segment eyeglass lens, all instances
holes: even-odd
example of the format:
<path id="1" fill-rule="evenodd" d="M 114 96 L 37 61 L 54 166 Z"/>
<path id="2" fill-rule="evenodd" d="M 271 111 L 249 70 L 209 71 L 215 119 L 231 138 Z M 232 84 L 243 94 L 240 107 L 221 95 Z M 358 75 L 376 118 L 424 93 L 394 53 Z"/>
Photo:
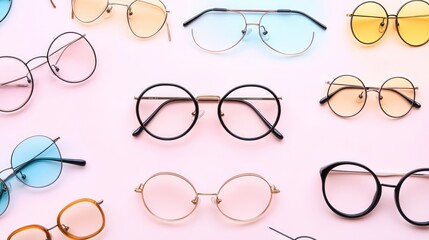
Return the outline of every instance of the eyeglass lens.
<path id="1" fill-rule="evenodd" d="M 149 211 L 158 218 L 172 221 L 181 219 L 186 217 L 193 212 L 197 205 L 201 195 L 208 195 L 212 196 L 212 201 L 225 216 L 234 220 L 243 221 L 247 221 L 259 216 L 266 210 L 271 200 L 271 187 L 266 181 L 259 177 L 251 175 L 234 178 L 229 181 L 222 186 L 218 193 L 202 194 L 197 193 L 193 186 L 186 180 L 177 175 L 173 175 L 168 173 L 152 176 L 144 185 L 142 195 L 143 202 Z"/>
<path id="2" fill-rule="evenodd" d="M 314 25 L 310 20 L 301 14 L 293 13 L 267 13 L 262 15 L 259 21 L 259 26 L 255 26 L 263 42 L 276 51 L 286 54 L 296 54 L 305 51 L 311 44 L 313 39 Z M 242 13 L 232 11 L 226 12 L 217 12 L 215 11 L 206 13 L 200 17 L 197 21 L 193 22 L 191 31 L 193 39 L 198 46 L 208 51 L 219 52 L 227 50 L 233 47 L 237 44 L 247 35 L 251 33 L 254 24 L 248 24 L 245 17 Z"/>
<path id="3" fill-rule="evenodd" d="M 74 16 L 81 21 L 87 23 L 92 22 L 99 18 L 105 11 L 110 12 L 115 5 L 127 6 L 127 18 L 129 26 L 132 31 L 136 36 L 144 38 L 150 37 L 157 33 L 162 28 L 166 21 L 167 16 L 167 12 L 163 3 L 157 0 L 148 0 L 144 1 L 138 0 L 133 1 L 129 6 L 121 3 L 111 3 L 107 0 L 73 0 L 72 4 Z"/>
<path id="4" fill-rule="evenodd" d="M 403 41 L 412 46 L 419 46 L 425 44 L 429 38 L 429 4 L 424 1 L 411 1 L 402 6 L 395 17 L 396 22 L 395 23 L 398 33 Z M 387 29 L 389 16 L 383 6 L 375 2 L 365 2 L 358 6 L 352 14 L 351 23 L 352 32 L 359 41 L 365 44 L 370 44 L 378 41 L 383 36 Z"/>
<path id="5" fill-rule="evenodd" d="M 4 19 L 7 15 L 10 10 L 12 4 L 12 0 L 0 0 L 0 22 L 4 20 Z"/>

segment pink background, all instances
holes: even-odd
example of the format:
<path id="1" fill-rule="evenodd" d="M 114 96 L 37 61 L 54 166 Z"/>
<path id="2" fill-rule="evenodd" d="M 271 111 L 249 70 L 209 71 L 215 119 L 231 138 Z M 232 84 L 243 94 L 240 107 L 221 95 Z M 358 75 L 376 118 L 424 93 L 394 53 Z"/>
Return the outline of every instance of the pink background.
<path id="1" fill-rule="evenodd" d="M 163 1 L 170 12 L 168 19 L 173 40 L 168 42 L 166 28 L 150 40 L 142 40 L 133 36 L 127 25 L 125 8 L 115 7 L 110 17 L 103 17 L 93 24 L 85 25 L 70 18 L 71 5 L 69 0 L 56 0 L 57 9 L 53 10 L 48 0 L 34 1 L 16 0 L 8 16 L 0 25 L 0 55 L 11 55 L 26 60 L 46 53 L 48 46 L 55 37 L 66 30 L 85 33 L 95 49 L 99 60 L 96 72 L 90 80 L 78 86 L 71 86 L 56 79 L 46 66 L 33 72 L 35 87 L 33 98 L 20 112 L 0 115 L 1 169 L 9 167 L 10 156 L 15 146 L 26 137 L 38 134 L 61 138 L 58 144 L 63 156 L 87 159 L 87 167 L 64 166 L 60 179 L 53 185 L 44 189 L 31 189 L 16 180 L 12 181 L 11 205 L 0 219 L 0 238 L 4 239 L 15 229 L 28 224 L 39 224 L 49 227 L 55 225 L 57 213 L 68 203 L 82 197 L 105 200 L 102 205 L 107 219 L 106 228 L 96 239 L 285 239 L 267 228 L 271 226 L 293 236 L 308 235 L 318 239 L 427 239 L 429 229 L 411 226 L 399 214 L 394 203 L 392 189 L 385 188 L 378 206 L 370 215 L 357 220 L 344 219 L 331 212 L 323 200 L 319 172 L 319 168 L 335 161 L 348 160 L 363 163 L 375 171 L 407 172 L 418 167 L 428 167 L 429 150 L 427 146 L 429 91 L 427 60 L 429 51 L 427 46 L 416 48 L 409 47 L 399 39 L 391 20 L 387 32 L 379 44 L 367 47 L 360 44 L 352 37 L 347 14 L 363 1 L 317 0 L 284 1 L 202 0 Z M 172 82 L 182 85 L 194 94 L 215 94 L 222 95 L 235 86 L 247 83 L 263 84 L 282 96 L 282 116 L 277 128 L 286 136 L 282 142 L 272 136 L 253 142 L 244 142 L 230 136 L 218 122 L 215 104 L 200 104 L 205 113 L 188 135 L 177 141 L 165 142 L 157 140 L 143 133 L 138 139 L 130 136 L 138 125 L 133 97 L 153 83 Z M 313 45 L 305 55 L 294 57 L 284 57 L 272 51 L 261 42 L 255 30 L 249 39 L 227 53 L 213 55 L 199 49 L 192 41 L 189 28 L 182 27 L 183 22 L 203 10 L 213 7 L 278 9 L 287 8 L 304 11 L 328 26 L 327 32 L 317 31 Z M 208 198 L 203 198 L 195 213 L 185 220 L 174 224 L 162 223 L 151 217 L 144 207 L 140 197 L 132 190 L 158 171 L 172 171 L 187 177 L 200 192 L 216 192 L 222 183 L 233 175 L 246 172 L 259 173 L 280 189 L 266 215 L 260 220 L 251 224 L 236 224 L 222 216 Z M 360 114 L 350 119 L 342 119 L 333 114 L 327 105 L 320 106 L 317 101 L 326 94 L 327 86 L 324 82 L 331 81 L 340 74 L 352 74 L 357 76 L 368 86 L 379 86 L 390 77 L 401 76 L 408 78 L 419 88 L 416 99 L 424 106 L 399 120 L 388 118 L 379 107 L 374 93 L 370 93 L 366 106 Z M 381 1 L 390 14 L 395 14 L 404 1 Z M 55 239 L 61 239 L 59 230 L 51 231 Z M 398 179 L 392 178 L 381 181 L 396 184 Z M 253 16 L 248 19 L 254 23 L 258 19 Z"/>

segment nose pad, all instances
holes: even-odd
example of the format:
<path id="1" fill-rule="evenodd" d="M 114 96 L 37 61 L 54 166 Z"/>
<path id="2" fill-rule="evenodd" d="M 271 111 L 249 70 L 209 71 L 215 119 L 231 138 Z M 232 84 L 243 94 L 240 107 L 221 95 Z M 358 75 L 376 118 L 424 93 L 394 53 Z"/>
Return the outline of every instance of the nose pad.
<path id="1" fill-rule="evenodd" d="M 270 37 L 268 33 L 268 32 L 264 26 L 260 26 L 260 34 L 262 37 L 264 41 L 269 41 Z"/>
<path id="2" fill-rule="evenodd" d="M 10 193 L 12 191 L 12 187 L 11 183 L 7 182 L 5 182 L 5 185 L 3 187 L 3 191 L 6 191 L 6 186 L 8 190 Z"/>
<path id="3" fill-rule="evenodd" d="M 363 90 L 358 96 L 356 99 L 356 103 L 362 103 L 364 99 L 364 97 L 363 92 L 364 94 Z"/>
<path id="4" fill-rule="evenodd" d="M 211 198 L 211 202 L 216 205 L 220 204 L 222 201 L 218 196 L 212 196 Z"/>
<path id="5" fill-rule="evenodd" d="M 128 16 L 132 16 L 133 14 L 133 12 L 130 6 L 127 11 Z"/>
<path id="6" fill-rule="evenodd" d="M 386 25 L 384 17 L 383 19 L 379 26 L 379 31 L 380 33 L 384 33 L 386 30 Z"/>
<path id="7" fill-rule="evenodd" d="M 205 110 L 200 110 L 199 114 L 197 119 L 199 119 L 204 116 L 205 112 Z M 194 116 L 195 118 L 196 112 L 194 112 L 196 111 L 192 112 L 192 116 Z"/>
<path id="8" fill-rule="evenodd" d="M 104 18 L 108 18 L 112 15 L 110 14 L 113 10 L 113 6 L 111 5 L 110 5 L 106 8 L 105 12 L 108 14 L 103 14 L 102 17 Z"/>
<path id="9" fill-rule="evenodd" d="M 377 100 L 381 101 L 382 99 L 383 101 L 383 96 L 379 94 L 377 97 Z"/>
<path id="10" fill-rule="evenodd" d="M 199 204 L 198 203 L 198 201 L 199 199 L 197 195 L 193 200 L 190 201 L 195 205 Z"/>
<path id="11" fill-rule="evenodd" d="M 244 36 L 243 40 L 247 40 L 248 39 L 250 34 L 252 33 L 252 29 L 250 28 L 245 28 L 247 29 L 243 29 L 242 32 L 245 36 Z"/>

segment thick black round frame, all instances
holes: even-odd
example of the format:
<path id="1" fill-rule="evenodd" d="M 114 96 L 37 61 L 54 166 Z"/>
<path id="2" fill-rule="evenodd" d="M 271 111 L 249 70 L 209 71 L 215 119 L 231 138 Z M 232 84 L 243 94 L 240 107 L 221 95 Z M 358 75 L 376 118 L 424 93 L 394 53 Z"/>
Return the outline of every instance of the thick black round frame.
<path id="1" fill-rule="evenodd" d="M 406 179 L 410 176 L 425 171 L 429 171 L 429 168 L 421 168 L 413 170 L 403 175 L 400 179 L 397 185 L 388 184 L 380 183 L 379 179 L 376 173 L 375 173 L 365 165 L 356 162 L 344 161 L 340 161 L 331 164 L 320 169 L 320 174 L 322 182 L 322 191 L 324 199 L 329 208 L 336 214 L 343 217 L 350 218 L 357 218 L 362 217 L 366 215 L 372 211 L 377 205 L 381 197 L 382 193 L 382 187 L 394 188 L 394 198 L 396 206 L 401 216 L 408 222 L 414 225 L 421 226 L 429 226 L 429 220 L 423 222 L 415 221 L 406 216 L 401 207 L 399 199 L 400 191 L 403 184 Z M 373 178 L 376 184 L 376 191 L 373 200 L 368 208 L 359 213 L 354 214 L 350 214 L 342 212 L 336 209 L 329 201 L 327 196 L 325 187 L 326 179 L 331 170 L 342 165 L 350 165 L 359 167 L 367 171 Z M 353 174 L 353 171 L 350 172 Z"/>
<path id="2" fill-rule="evenodd" d="M 280 103 L 279 98 L 273 91 L 266 87 L 261 85 L 255 84 L 245 84 L 234 88 L 229 91 L 220 99 L 217 110 L 219 121 L 220 119 L 221 124 L 226 131 L 233 136 L 241 140 L 250 141 L 261 139 L 271 133 L 272 133 L 279 139 L 283 139 L 283 135 L 275 128 L 279 121 L 281 113 L 281 107 Z M 226 125 L 222 119 L 222 114 L 221 110 L 222 104 L 226 101 L 228 101 L 227 97 L 234 91 L 246 87 L 254 87 L 261 88 L 267 91 L 273 95 L 273 101 L 275 99 L 278 110 L 277 116 L 273 124 L 269 123 L 266 119 L 253 105 L 249 103 L 244 101 L 247 106 L 251 107 L 269 129 L 268 131 L 261 135 L 256 137 L 249 138 L 238 136 L 228 129 Z M 158 136 L 146 128 L 146 126 L 165 105 L 174 101 L 179 101 L 183 99 L 171 99 L 166 101 L 157 108 L 148 118 L 143 121 L 141 118 L 139 111 L 140 103 L 143 98 L 144 94 L 155 87 L 166 86 L 176 87 L 184 91 L 188 96 L 189 94 L 189 99 L 184 99 L 186 101 L 192 100 L 195 108 L 194 112 L 194 116 L 199 116 L 199 107 L 197 99 L 186 89 L 179 85 L 171 83 L 159 83 L 151 86 L 147 88 L 137 97 L 136 110 L 136 115 L 138 120 L 141 126 L 135 130 L 132 135 L 136 137 L 143 131 L 145 131 L 151 136 L 157 139 L 166 141 L 175 140 L 182 137 L 188 133 L 194 126 L 198 119 L 198 117 L 195 117 L 189 127 L 182 133 L 177 136 L 173 137 L 164 137 Z"/>
<path id="3" fill-rule="evenodd" d="M 51 42 L 49 46 L 47 51 L 46 56 L 38 56 L 32 58 L 26 62 L 16 57 L 12 56 L 0 56 L 0 58 L 8 58 L 16 60 L 22 63 L 26 66 L 27 72 L 27 81 L 31 86 L 31 90 L 29 95 L 27 99 L 19 106 L 15 108 L 10 110 L 6 110 L 0 109 L 0 112 L 13 112 L 18 110 L 25 106 L 31 98 L 33 94 L 34 90 L 34 79 L 31 71 L 36 69 L 47 63 L 48 63 L 51 71 L 57 78 L 67 83 L 76 84 L 82 83 L 91 77 L 94 73 L 96 69 L 97 65 L 97 57 L 94 49 L 90 42 L 86 39 L 84 34 L 76 33 L 78 32 L 69 31 L 60 34 Z M 79 41 L 77 40 L 84 39 L 88 44 L 91 49 L 94 56 L 94 67 L 90 74 L 82 80 L 76 81 L 70 81 L 61 77 L 57 73 L 56 66 L 52 64 L 49 59 L 50 55 L 50 51 L 55 41 L 66 34 L 75 34 L 81 37 L 73 41 Z M 42 59 L 46 59 L 46 61 L 30 69 L 28 65 L 31 62 L 37 59 Z M 67 48 L 67 45 L 61 48 Z M 58 50 L 54 52 L 51 54 L 55 54 Z M 70 42 L 69 44 L 75 43 L 74 42 Z"/>
<path id="4" fill-rule="evenodd" d="M 387 30 L 389 25 L 389 21 L 388 21 L 391 17 L 395 19 L 395 28 L 398 34 L 402 41 L 406 43 L 408 45 L 414 47 L 418 47 L 426 44 L 429 40 L 429 39 L 425 42 L 421 44 L 415 45 L 409 43 L 402 37 L 398 28 L 399 25 L 398 20 L 398 16 L 402 9 L 408 4 L 412 2 L 423 2 L 429 5 L 429 3 L 425 1 L 421 0 L 411 0 L 402 5 L 397 12 L 396 15 L 392 14 L 388 14 L 386 9 L 379 3 L 374 1 L 367 1 L 360 4 L 354 9 L 352 14 L 348 14 L 346 15 L 351 17 L 350 23 L 350 27 L 353 35 L 355 39 L 361 43 L 366 45 L 370 45 L 375 43 L 379 41 L 385 34 Z M 364 42 L 359 39 L 356 35 L 352 27 L 353 17 L 358 15 L 355 15 L 356 10 L 362 5 L 363 5 L 368 3 L 374 3 L 378 5 L 384 10 L 387 21 L 386 21 L 385 30 L 381 36 L 377 39 L 371 42 Z M 383 17 L 379 17 L 383 19 L 385 18 Z"/>
<path id="5" fill-rule="evenodd" d="M 394 118 L 399 118 L 403 117 L 409 113 L 413 107 L 417 108 L 421 108 L 421 104 L 415 101 L 417 87 L 413 85 L 413 83 L 408 79 L 404 77 L 400 77 L 398 76 L 389 78 L 382 84 L 380 88 L 372 87 L 368 87 L 357 77 L 353 75 L 349 75 L 345 74 L 346 75 L 341 75 L 337 77 L 330 83 L 328 82 L 329 86 L 327 91 L 327 95 L 320 100 L 318 103 L 323 104 L 327 102 L 329 107 L 337 116 L 345 118 L 353 117 L 362 111 L 366 104 L 368 91 L 372 91 L 377 92 L 378 103 L 383 112 L 388 116 Z M 381 98 L 382 100 L 381 91 L 387 88 L 383 88 L 386 83 L 391 80 L 396 78 L 400 78 L 407 81 L 411 84 L 413 91 L 413 97 L 412 99 L 393 89 L 391 90 L 397 93 L 411 104 L 410 108 L 404 114 L 399 116 L 395 116 L 391 115 L 384 110 L 381 104 Z M 336 112 L 331 106 L 329 101 L 334 95 L 340 91 L 346 88 L 355 88 L 362 89 L 362 91 L 365 91 L 365 98 L 364 103 L 359 111 L 351 115 L 341 115 Z M 358 86 L 354 87 L 352 86 L 341 88 L 337 90 L 330 93 L 330 89 L 337 79 L 341 78 L 344 77 L 352 77 L 358 80 L 363 86 Z"/>

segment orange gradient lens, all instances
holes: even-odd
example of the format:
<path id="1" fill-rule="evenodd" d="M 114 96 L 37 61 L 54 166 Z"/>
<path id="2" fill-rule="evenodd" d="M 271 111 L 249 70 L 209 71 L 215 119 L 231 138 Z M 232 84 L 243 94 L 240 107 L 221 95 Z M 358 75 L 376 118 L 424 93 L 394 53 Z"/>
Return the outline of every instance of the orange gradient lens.
<path id="1" fill-rule="evenodd" d="M 108 0 L 73 0 L 72 3 L 73 15 L 81 21 L 86 23 L 91 22 L 95 20 L 101 16 L 107 8 L 108 4 Z"/>
<path id="2" fill-rule="evenodd" d="M 163 26 L 166 20 L 167 16 L 167 12 L 164 5 L 160 1 L 152 0 L 147 1 L 136 1 L 128 7 L 128 22 L 131 29 L 134 34 L 139 37 L 146 38 L 150 37 L 156 34 Z"/>
<path id="3" fill-rule="evenodd" d="M 399 34 L 403 41 L 410 45 L 415 46 L 419 46 L 425 44 L 429 39 L 429 5 L 426 1 L 415 0 L 417 1 L 412 1 L 406 4 L 398 11 L 397 18 L 397 29 Z"/>
<path id="4" fill-rule="evenodd" d="M 367 93 L 364 85 L 361 80 L 353 76 L 349 75 L 343 75 L 335 79 L 331 84 L 328 90 L 328 104 L 332 110 L 338 115 L 344 117 L 350 117 L 355 115 L 361 111 L 365 104 L 367 96 Z"/>
<path id="5" fill-rule="evenodd" d="M 388 79 L 381 87 L 379 100 L 380 106 L 384 112 L 388 115 L 392 117 L 401 117 L 408 113 L 411 109 L 413 105 L 415 98 L 415 89 L 411 82 L 405 78 L 399 77 Z"/>
<path id="6" fill-rule="evenodd" d="M 370 44 L 378 41 L 384 34 L 387 28 L 388 24 L 388 15 L 385 9 L 379 4 L 375 2 L 365 2 L 357 7 L 353 13 L 351 17 L 351 27 L 353 34 L 358 41 L 365 44 Z"/>

